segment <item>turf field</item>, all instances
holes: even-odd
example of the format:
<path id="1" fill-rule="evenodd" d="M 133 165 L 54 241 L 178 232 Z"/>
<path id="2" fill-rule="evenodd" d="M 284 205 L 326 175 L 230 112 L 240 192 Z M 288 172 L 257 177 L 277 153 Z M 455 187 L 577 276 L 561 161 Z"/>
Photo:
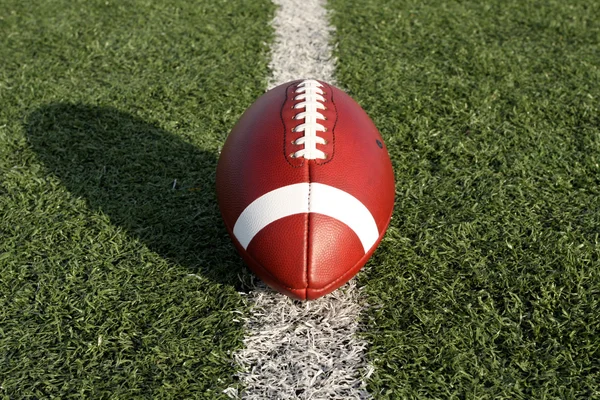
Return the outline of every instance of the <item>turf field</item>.
<path id="1" fill-rule="evenodd" d="M 214 172 L 219 149 L 236 119 L 266 88 L 274 6 L 267 0 L 225 1 L 2 1 L 0 16 L 0 393 L 3 398 L 225 398 L 224 389 L 237 386 L 230 354 L 242 346 L 242 319 L 248 310 L 242 293 L 252 278 L 233 249 L 218 214 L 214 192 Z M 369 344 L 368 356 L 375 369 L 367 385 L 374 398 L 555 399 L 600 398 L 600 23 L 600 4 L 591 0 L 555 1 L 330 0 L 328 5 L 336 32 L 337 80 L 371 115 L 387 142 L 396 173 L 397 197 L 394 219 L 378 251 L 358 279 L 371 306 L 364 316 L 364 336 Z"/>
<path id="2" fill-rule="evenodd" d="M 146 1 L 102 1 L 3 1 L 0 23 L 0 224 L 0 396 L 7 398 L 215 398 L 234 381 L 230 352 L 241 345 L 242 330 L 237 312 L 245 308 L 238 291 L 244 270 L 221 223 L 214 194 L 214 174 L 219 147 L 238 116 L 265 88 L 267 77 L 269 26 L 273 8 L 268 1 L 208 1 L 204 2 L 170 1 L 168 6 Z"/>
<path id="3" fill-rule="evenodd" d="M 397 177 L 397 200 L 392 226 L 361 281 L 373 306 L 365 317 L 371 358 L 376 368 L 368 386 L 371 392 L 389 398 L 565 399 L 570 398 L 600 398 L 600 7 L 600 3 L 589 1 L 433 1 L 330 1 L 338 34 L 338 79 L 368 111 L 386 138 Z"/>

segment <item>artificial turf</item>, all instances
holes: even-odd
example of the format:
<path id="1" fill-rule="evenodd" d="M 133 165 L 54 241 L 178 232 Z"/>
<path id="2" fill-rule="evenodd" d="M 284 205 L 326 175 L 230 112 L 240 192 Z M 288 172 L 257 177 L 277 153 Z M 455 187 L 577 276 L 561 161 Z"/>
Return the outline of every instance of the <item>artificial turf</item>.
<path id="1" fill-rule="evenodd" d="M 239 293 L 240 276 L 246 273 L 221 222 L 214 194 L 214 175 L 219 149 L 237 117 L 265 88 L 273 4 L 262 0 L 238 2 L 220 1 L 39 1 L 27 2 L 4 0 L 0 17 L 0 248 L 0 398 L 220 398 L 224 389 L 235 384 L 230 352 L 240 347 L 243 333 L 239 314 L 246 309 Z"/>
<path id="2" fill-rule="evenodd" d="M 0 19 L 0 354 L 0 396 L 8 398 L 219 398 L 225 388 L 235 384 L 230 353 L 241 345 L 239 275 L 246 273 L 221 224 L 214 196 L 214 170 L 220 145 L 238 116 L 265 88 L 272 5 L 267 0 L 150 3 L 142 1 L 3 1 Z M 371 306 L 364 319 L 370 359 L 376 368 L 368 383 L 375 398 L 467 398 L 471 399 L 600 398 L 600 70 L 600 5 L 590 0 L 551 1 L 331 0 L 332 21 L 337 30 L 337 79 L 368 111 L 384 135 L 396 171 L 397 193 L 395 217 L 381 246 L 360 278 Z"/>
<path id="3" fill-rule="evenodd" d="M 356 2 L 330 0 L 336 32 L 339 82 L 363 105 L 385 137 L 396 173 L 397 197 L 394 216 L 388 232 L 362 278 L 371 307 L 365 316 L 365 336 L 370 343 L 369 358 L 376 368 L 368 383 L 375 398 L 500 399 L 600 399 L 600 26 L 600 3 L 591 0 L 557 1 L 520 1 L 364 0 Z"/>

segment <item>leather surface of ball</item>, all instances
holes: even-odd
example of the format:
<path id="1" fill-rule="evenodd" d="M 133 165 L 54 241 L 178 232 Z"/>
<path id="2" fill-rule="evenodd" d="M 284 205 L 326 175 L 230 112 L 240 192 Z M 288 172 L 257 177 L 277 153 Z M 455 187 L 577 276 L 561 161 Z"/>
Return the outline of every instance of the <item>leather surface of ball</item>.
<path id="1" fill-rule="evenodd" d="M 281 85 L 265 93 L 242 115 L 225 142 L 218 163 L 216 181 L 218 202 L 225 224 L 235 246 L 251 270 L 271 287 L 291 297 L 303 300 L 315 299 L 333 291 L 351 279 L 369 259 L 384 235 L 393 211 L 395 187 L 392 166 L 381 135 L 363 109 L 346 93 L 324 82 L 313 80 L 298 80 Z"/>

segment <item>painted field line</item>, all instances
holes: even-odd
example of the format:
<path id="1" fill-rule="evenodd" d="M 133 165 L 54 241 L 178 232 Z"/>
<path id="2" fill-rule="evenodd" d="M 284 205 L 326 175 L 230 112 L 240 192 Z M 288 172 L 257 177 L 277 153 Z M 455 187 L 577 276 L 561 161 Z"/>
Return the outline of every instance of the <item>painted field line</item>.
<path id="1" fill-rule="evenodd" d="M 269 83 L 269 89 L 283 83 L 293 80 L 307 78 L 323 80 L 329 83 L 335 84 L 334 76 L 335 62 L 332 58 L 330 42 L 333 29 L 329 24 L 324 0 L 272 0 L 279 7 L 272 23 L 276 36 L 272 50 L 270 66 L 272 73 Z"/>
<path id="2" fill-rule="evenodd" d="M 365 381 L 372 372 L 365 359 L 366 343 L 355 336 L 359 328 L 360 314 L 364 307 L 359 292 L 353 281 L 331 294 L 317 300 L 303 303 L 292 300 L 262 285 L 258 286 L 247 295 L 252 312 L 245 320 L 246 336 L 244 340 L 245 348 L 234 354 L 234 361 L 242 371 L 239 375 L 242 393 L 238 393 L 237 388 L 229 388 L 224 392 L 233 398 L 254 399 L 366 399 L 371 397 L 365 388 Z M 276 37 L 272 51 L 270 88 L 291 80 L 309 78 L 335 83 L 333 75 L 335 66 L 330 45 L 332 28 L 328 25 L 328 18 L 324 0 L 274 0 L 279 7 L 273 22 Z"/>
<path id="3" fill-rule="evenodd" d="M 362 309 L 359 291 L 353 281 L 333 293 L 317 300 L 303 303 L 292 300 L 261 285 L 250 292 L 248 298 L 253 313 L 245 319 L 246 336 L 244 340 L 245 348 L 234 355 L 234 361 L 243 370 L 239 375 L 243 392 L 238 396 L 237 389 L 231 388 L 226 391 L 232 398 L 255 399 L 371 399 L 365 388 L 365 382 L 374 370 L 367 364 L 365 358 L 366 343 L 355 336 L 359 327 L 358 319 Z"/>

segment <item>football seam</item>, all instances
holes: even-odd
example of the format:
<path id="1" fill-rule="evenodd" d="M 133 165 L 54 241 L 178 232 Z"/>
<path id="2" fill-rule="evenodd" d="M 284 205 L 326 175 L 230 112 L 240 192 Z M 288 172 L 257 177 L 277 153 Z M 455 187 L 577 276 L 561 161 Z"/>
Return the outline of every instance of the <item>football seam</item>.
<path id="1" fill-rule="evenodd" d="M 310 285 L 309 279 L 310 257 L 310 223 L 311 189 L 312 191 L 311 182 L 311 165 L 309 161 L 308 166 L 308 195 L 307 199 L 308 207 L 308 212 L 306 216 L 306 238 L 305 242 L 306 244 L 305 271 L 305 277 L 306 285 L 304 289 L 305 291 L 305 297 L 307 296 L 307 292 Z"/>

